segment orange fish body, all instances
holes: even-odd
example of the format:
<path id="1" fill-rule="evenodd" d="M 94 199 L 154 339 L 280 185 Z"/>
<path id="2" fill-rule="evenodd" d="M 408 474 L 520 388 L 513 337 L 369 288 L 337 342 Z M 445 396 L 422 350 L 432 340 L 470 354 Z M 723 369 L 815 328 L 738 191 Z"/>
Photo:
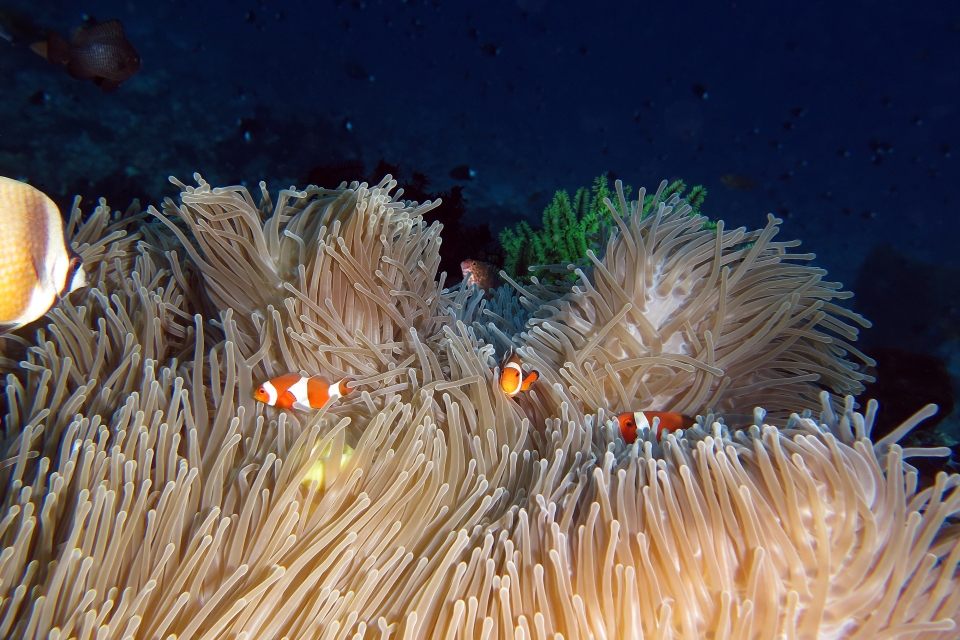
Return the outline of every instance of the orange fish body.
<path id="1" fill-rule="evenodd" d="M 500 387 L 509 397 L 513 397 L 522 391 L 527 391 L 530 387 L 539 378 L 539 374 L 536 370 L 532 371 L 524 377 L 521 362 L 516 353 L 512 353 L 505 359 L 501 365 L 500 382 Z"/>
<path id="2" fill-rule="evenodd" d="M 306 377 L 295 374 L 286 374 L 265 382 L 254 392 L 254 399 L 267 405 L 288 409 L 319 409 L 331 398 L 339 398 L 348 394 L 352 389 L 347 386 L 347 382 L 352 382 L 352 378 L 345 378 L 336 384 L 332 384 L 323 377 Z"/>
<path id="3" fill-rule="evenodd" d="M 54 64 L 64 64 L 72 77 L 79 79 L 93 79 L 105 93 L 115 90 L 120 84 L 134 75 L 141 69 L 141 59 L 133 45 L 126 39 L 121 21 L 116 18 L 79 29 L 70 43 L 54 31 L 48 31 L 47 40 L 32 45 L 31 49 Z"/>
<path id="4" fill-rule="evenodd" d="M 651 427 L 655 418 L 659 419 L 656 437 L 659 442 L 664 432 L 674 431 L 690 428 L 695 422 L 692 418 L 676 412 L 644 411 L 620 413 L 617 417 L 621 434 L 627 445 L 635 442 L 640 427 Z"/>
<path id="5" fill-rule="evenodd" d="M 30 185 L 0 176 L 0 330 L 21 326 L 41 317 L 64 295 L 85 284 L 85 277 L 78 257 L 67 248 L 64 237 L 63 220 L 55 203 L 43 193 Z"/>

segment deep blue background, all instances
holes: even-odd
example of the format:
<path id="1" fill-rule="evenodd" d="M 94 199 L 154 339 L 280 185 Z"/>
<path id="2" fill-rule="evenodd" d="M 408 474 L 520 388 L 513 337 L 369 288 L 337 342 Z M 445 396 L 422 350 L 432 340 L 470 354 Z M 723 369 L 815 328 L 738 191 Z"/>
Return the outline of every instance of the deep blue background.
<path id="1" fill-rule="evenodd" d="M 0 26 L 22 25 L 11 44 L 0 40 L 0 174 L 29 179 L 65 206 L 74 193 L 106 197 L 119 208 L 134 194 L 153 203 L 176 192 L 165 180 L 171 172 L 186 180 L 194 170 L 215 184 L 264 180 L 274 189 L 304 182 L 312 166 L 360 158 L 370 169 L 381 159 L 430 176 L 438 190 L 458 184 L 448 171 L 465 164 L 477 173 L 465 186 L 468 222 L 490 222 L 495 231 L 524 217 L 535 222 L 556 189 L 575 189 L 609 170 L 638 188 L 678 177 L 709 189 L 703 212 L 733 225 L 761 226 L 770 212 L 785 220 L 781 237 L 800 237 L 834 278 L 859 292 L 854 306 L 877 323 L 864 346 L 894 346 L 939 357 L 956 375 L 960 370 L 960 196 L 960 2 L 783 2 L 579 2 L 552 0 L 459 3 L 439 0 L 289 1 L 0 2 Z M 143 71 L 111 95 L 69 76 L 29 51 L 23 23 L 68 34 L 83 23 L 84 13 L 101 20 L 120 17 L 144 61 Z M 752 189 L 733 190 L 720 179 L 736 173 L 755 183 Z"/>

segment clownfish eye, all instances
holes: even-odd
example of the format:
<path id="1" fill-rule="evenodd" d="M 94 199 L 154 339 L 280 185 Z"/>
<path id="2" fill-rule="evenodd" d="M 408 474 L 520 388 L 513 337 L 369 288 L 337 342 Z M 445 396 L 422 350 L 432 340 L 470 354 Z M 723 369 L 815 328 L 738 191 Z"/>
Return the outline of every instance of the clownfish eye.
<path id="1" fill-rule="evenodd" d="M 265 387 L 261 386 L 257 389 L 257 393 L 262 395 L 266 395 Z"/>

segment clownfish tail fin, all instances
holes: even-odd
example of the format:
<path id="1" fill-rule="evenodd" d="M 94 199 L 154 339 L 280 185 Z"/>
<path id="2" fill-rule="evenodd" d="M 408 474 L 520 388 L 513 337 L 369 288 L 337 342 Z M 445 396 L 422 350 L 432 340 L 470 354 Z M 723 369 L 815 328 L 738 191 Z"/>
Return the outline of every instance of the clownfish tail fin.
<path id="1" fill-rule="evenodd" d="M 337 389 L 339 392 L 340 396 L 345 396 L 351 392 L 355 387 L 351 384 L 355 382 L 355 379 L 351 377 L 344 377 L 337 385 Z"/>

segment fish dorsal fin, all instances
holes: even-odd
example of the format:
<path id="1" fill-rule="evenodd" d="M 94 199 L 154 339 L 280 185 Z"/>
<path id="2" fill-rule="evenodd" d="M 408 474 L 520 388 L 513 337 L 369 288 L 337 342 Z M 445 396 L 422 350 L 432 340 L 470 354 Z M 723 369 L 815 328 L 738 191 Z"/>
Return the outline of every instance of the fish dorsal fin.
<path id="1" fill-rule="evenodd" d="M 76 34 L 73 40 L 73 45 L 78 46 L 82 46 L 91 42 L 102 42 L 105 40 L 111 40 L 124 39 L 125 37 L 121 21 L 118 19 L 111 19 L 91 26 L 80 29 Z"/>

